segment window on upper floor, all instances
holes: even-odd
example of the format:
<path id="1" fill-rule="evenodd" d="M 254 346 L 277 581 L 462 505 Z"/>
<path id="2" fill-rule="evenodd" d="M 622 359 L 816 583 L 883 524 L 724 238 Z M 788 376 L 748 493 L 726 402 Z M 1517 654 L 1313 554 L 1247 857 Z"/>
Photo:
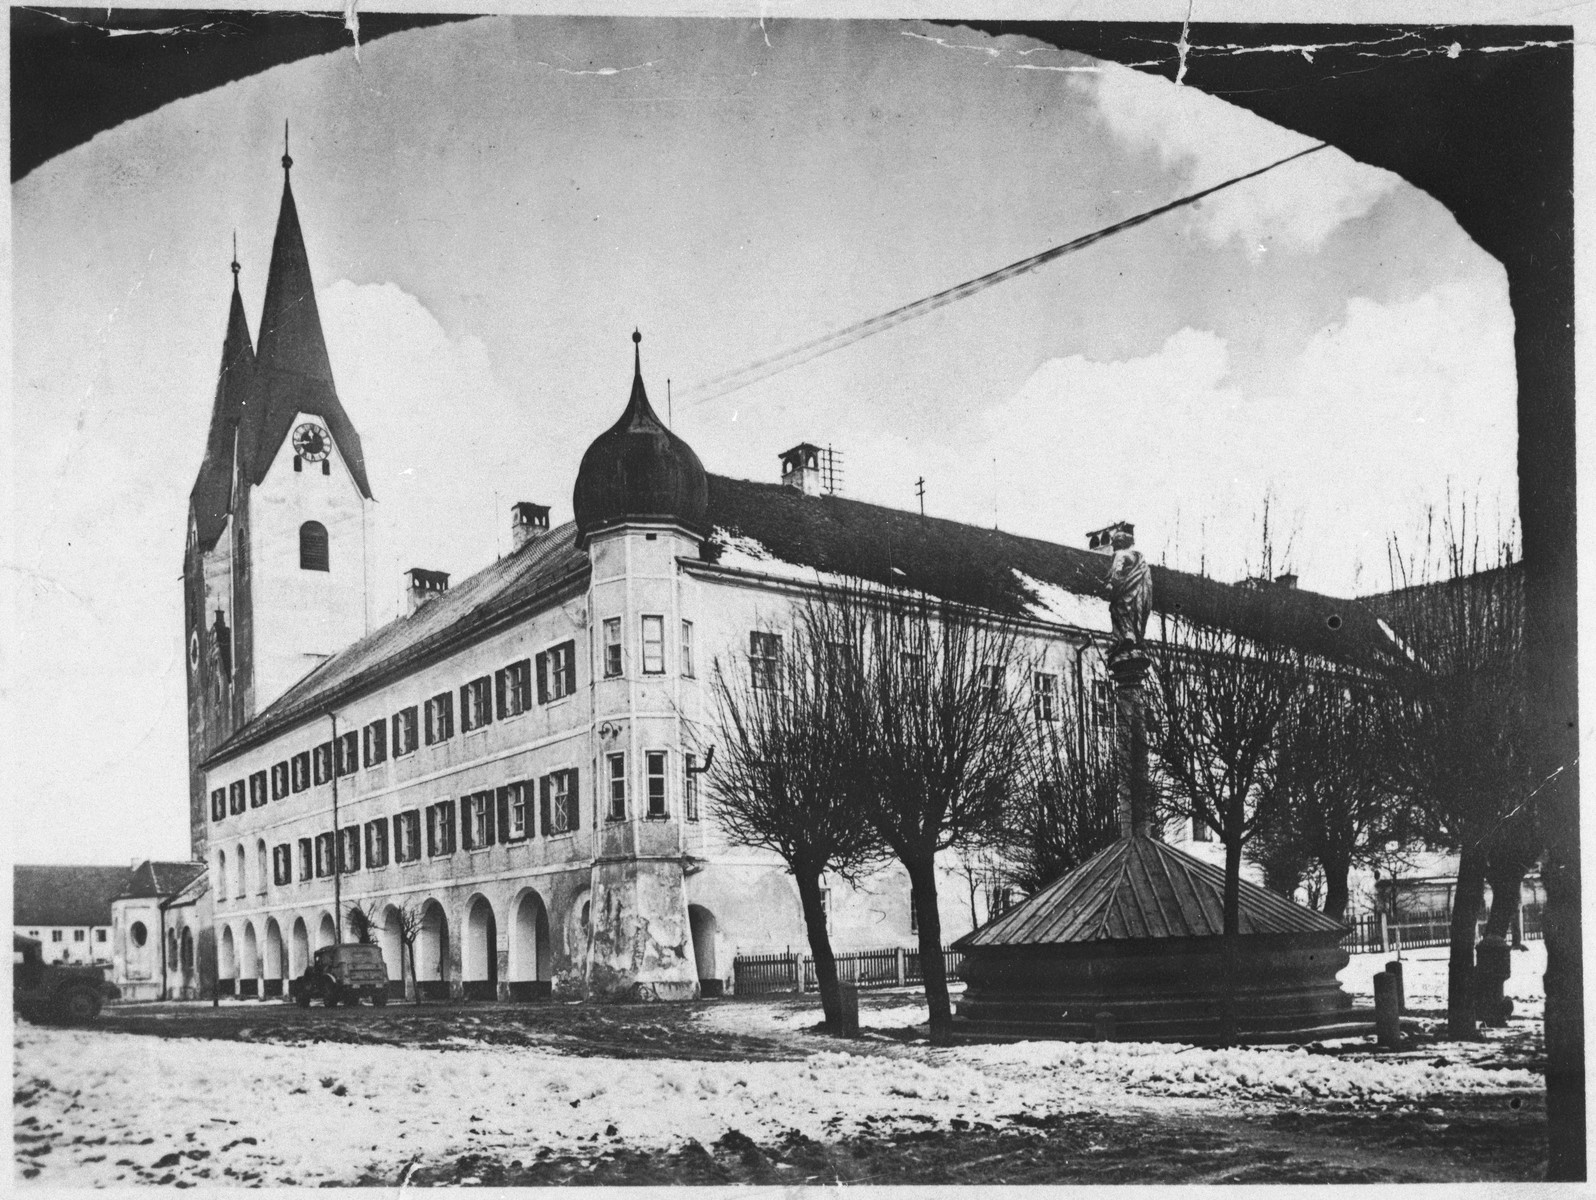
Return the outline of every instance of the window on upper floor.
<path id="1" fill-rule="evenodd" d="M 297 843 L 299 855 L 299 877 L 302 881 L 311 879 L 315 873 L 314 864 L 313 840 L 309 837 L 303 837 L 298 839 Z"/>
<path id="2" fill-rule="evenodd" d="M 418 860 L 421 855 L 420 828 L 420 815 L 418 809 L 397 814 L 392 818 L 394 856 L 395 862 L 406 863 Z"/>
<path id="3" fill-rule="evenodd" d="M 641 636 L 643 671 L 644 675 L 660 675 L 665 673 L 664 630 L 664 617 L 659 615 L 642 615 L 641 620 Z"/>
<path id="4" fill-rule="evenodd" d="M 284 799 L 290 792 L 290 769 L 287 760 L 273 765 L 271 769 L 271 796 L 274 801 Z"/>
<path id="5" fill-rule="evenodd" d="M 443 692 L 429 699 L 424 707 L 425 742 L 430 745 L 451 739 L 454 731 L 453 698 L 452 692 Z"/>
<path id="6" fill-rule="evenodd" d="M 334 835 L 330 832 L 316 835 L 314 842 L 315 864 L 315 876 L 319 878 L 330 877 L 333 872 Z"/>
<path id="7" fill-rule="evenodd" d="M 484 727 L 493 721 L 492 692 L 491 677 L 483 676 L 469 682 L 460 688 L 460 715 L 462 732 L 469 732 Z"/>
<path id="8" fill-rule="evenodd" d="M 1002 666 L 988 664 L 980 666 L 980 685 L 988 697 L 995 700 L 1002 698 L 1004 687 L 1004 671 Z"/>
<path id="9" fill-rule="evenodd" d="M 365 823 L 365 848 L 367 868 L 374 869 L 386 866 L 388 862 L 388 823 L 386 819 L 380 818 Z"/>
<path id="10" fill-rule="evenodd" d="M 215 880 L 216 894 L 218 900 L 225 900 L 227 887 L 227 857 L 225 851 L 218 851 Z"/>
<path id="11" fill-rule="evenodd" d="M 1208 823 L 1199 817 L 1193 817 L 1191 824 L 1191 840 L 1198 842 L 1211 842 L 1213 837 L 1212 830 Z"/>
<path id="12" fill-rule="evenodd" d="M 267 772 L 263 770 L 251 774 L 248 779 L 249 803 L 250 808 L 264 807 L 268 802 Z"/>
<path id="13" fill-rule="evenodd" d="M 418 710 L 414 705 L 393 715 L 391 723 L 392 729 L 392 753 L 395 758 L 411 753 L 416 749 L 418 737 Z"/>
<path id="14" fill-rule="evenodd" d="M 647 798 L 647 815 L 651 818 L 664 818 L 667 814 L 667 770 L 668 756 L 665 751 L 647 751 L 645 755 Z"/>
<path id="15" fill-rule="evenodd" d="M 95 941 L 98 943 L 104 943 L 107 939 L 107 931 L 103 928 L 97 928 L 95 931 Z"/>
<path id="16" fill-rule="evenodd" d="M 319 522 L 309 521 L 301 525 L 299 532 L 299 561 L 301 570 L 329 571 L 329 542 L 327 528 Z"/>
<path id="17" fill-rule="evenodd" d="M 333 743 L 329 741 L 316 746 L 312 752 L 313 775 L 314 783 L 320 785 L 330 782 L 333 776 Z"/>
<path id="18" fill-rule="evenodd" d="M 603 640 L 604 644 L 603 671 L 606 678 L 619 677 L 623 672 L 622 622 L 619 617 L 605 619 L 603 623 Z"/>
<path id="19" fill-rule="evenodd" d="M 262 895 L 268 894 L 268 852 L 264 839 L 257 842 L 256 857 L 257 892 Z"/>
<path id="20" fill-rule="evenodd" d="M 361 828 L 357 825 L 345 827 L 339 830 L 338 849 L 338 861 L 342 873 L 352 873 L 360 869 L 361 861 Z"/>
<path id="21" fill-rule="evenodd" d="M 359 731 L 351 730 L 339 736 L 335 744 L 335 754 L 336 772 L 339 777 L 354 773 L 359 766 Z"/>
<path id="22" fill-rule="evenodd" d="M 575 641 L 567 641 L 537 655 L 538 694 L 540 704 L 561 699 L 574 693 L 576 689 Z"/>
<path id="23" fill-rule="evenodd" d="M 1093 712 L 1094 722 L 1099 729 L 1112 730 L 1115 726 L 1117 718 L 1117 704 L 1115 690 L 1112 681 L 1104 679 L 1093 679 L 1092 684 Z"/>
<path id="24" fill-rule="evenodd" d="M 778 634 L 757 630 L 751 632 L 749 638 L 749 656 L 752 686 L 761 689 L 776 689 L 779 685 L 779 668 L 783 638 Z"/>
<path id="25" fill-rule="evenodd" d="M 519 715 L 531 707 L 531 660 L 523 659 L 498 670 L 495 674 L 495 695 L 498 718 L 503 719 Z"/>
<path id="26" fill-rule="evenodd" d="M 229 814 L 236 815 L 246 812 L 246 785 L 243 779 L 230 784 L 228 789 L 229 799 Z"/>
<path id="27" fill-rule="evenodd" d="M 1057 684 L 1057 675 L 1036 671 L 1033 675 L 1033 708 L 1035 717 L 1039 720 L 1052 721 L 1056 719 Z"/>
<path id="28" fill-rule="evenodd" d="M 495 843 L 495 797 L 493 791 L 481 791 L 462 797 L 460 807 L 460 844 L 463 849 L 470 850 L 486 848 Z"/>
<path id="29" fill-rule="evenodd" d="M 273 846 L 273 881 L 278 887 L 292 883 L 292 848 L 290 844 L 286 843 Z"/>
<path id="30" fill-rule="evenodd" d="M 74 942 L 84 942 L 86 939 L 86 930 L 82 929 L 75 929 L 73 932 L 73 938 Z"/>
<path id="31" fill-rule="evenodd" d="M 695 677 L 694 654 L 693 622 L 689 620 L 682 620 L 681 625 L 680 668 L 682 676 Z"/>
<path id="32" fill-rule="evenodd" d="M 51 931 L 51 942 L 58 943 L 64 941 L 64 931 L 60 929 L 55 929 Z M 142 929 L 141 923 L 134 923 L 137 925 Z M 138 944 L 142 945 L 142 940 L 138 940 Z"/>
<path id="33" fill-rule="evenodd" d="M 387 757 L 387 720 L 379 718 L 365 726 L 362 732 L 363 742 L 363 761 L 367 768 L 383 763 Z"/>
<path id="34" fill-rule="evenodd" d="M 690 821 L 699 821 L 699 806 L 698 763 L 696 754 L 686 752 L 683 756 L 684 766 L 683 793 L 685 818 Z"/>
<path id="35" fill-rule="evenodd" d="M 540 819 L 544 836 L 568 833 L 578 829 L 580 817 L 578 774 L 576 768 L 552 772 L 540 779 Z"/>
<path id="36" fill-rule="evenodd" d="M 609 804 L 608 815 L 610 820 L 615 821 L 625 820 L 627 813 L 627 797 L 625 759 L 625 753 L 613 753 L 607 756 L 608 772 Z"/>
<path id="37" fill-rule="evenodd" d="M 236 848 L 235 857 L 235 864 L 236 898 L 245 898 L 247 891 L 247 862 L 243 845 L 239 844 Z"/>
<path id="38" fill-rule="evenodd" d="M 444 800 L 431 805 L 427 810 L 427 844 L 429 856 L 439 856 L 453 853 L 455 848 L 454 805 L 453 800 Z"/>
<path id="39" fill-rule="evenodd" d="M 290 760 L 290 777 L 291 791 L 297 793 L 307 790 L 311 785 L 311 751 L 303 751 L 294 755 Z"/>
<path id="40" fill-rule="evenodd" d="M 523 840 L 533 835 L 533 830 L 531 826 L 533 789 L 530 781 L 518 781 L 497 789 L 498 821 L 500 840 L 505 842 Z"/>
<path id="41" fill-rule="evenodd" d="M 222 821 L 227 815 L 227 794 L 225 788 L 218 788 L 211 791 L 211 817 L 213 821 Z"/>

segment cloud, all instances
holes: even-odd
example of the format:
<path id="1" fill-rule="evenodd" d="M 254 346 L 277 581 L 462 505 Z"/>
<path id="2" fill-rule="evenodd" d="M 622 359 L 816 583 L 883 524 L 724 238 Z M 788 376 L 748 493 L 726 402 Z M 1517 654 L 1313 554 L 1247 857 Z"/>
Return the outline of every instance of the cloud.
<path id="1" fill-rule="evenodd" d="M 1172 335 L 1154 354 L 1106 363 L 1077 355 L 1048 360 L 1007 401 L 985 413 L 983 461 L 1002 463 L 1001 476 L 972 460 L 948 464 L 963 515 L 979 521 L 996 506 L 1004 529 L 1078 545 L 1087 529 L 1119 519 L 1136 521 L 1144 548 L 1191 567 L 1204 557 L 1219 575 L 1241 575 L 1257 552 L 1256 519 L 1266 492 L 1276 496 L 1276 512 L 1298 527 L 1295 562 L 1308 586 L 1344 593 L 1383 585 L 1385 538 L 1411 529 L 1427 503 L 1439 503 L 1449 484 L 1509 519 L 1515 510 L 1515 378 L 1506 290 L 1451 283 L 1398 303 L 1350 299 L 1340 321 L 1312 336 L 1272 388 L 1252 393 L 1232 379 L 1229 348 L 1215 333 L 1187 328 Z"/>
<path id="2" fill-rule="evenodd" d="M 402 572 L 413 565 L 450 571 L 457 581 L 483 566 L 508 547 L 508 505 L 524 497 L 510 494 L 526 447 L 514 434 L 520 423 L 514 399 L 495 377 L 486 347 L 474 336 L 451 337 L 420 300 L 392 283 L 362 284 L 341 280 L 319 291 L 319 305 L 340 395 L 361 437 L 376 503 L 372 510 L 373 618 L 380 623 L 397 612 Z"/>
<path id="3" fill-rule="evenodd" d="M 1114 135 L 1131 148 L 1156 150 L 1165 165 L 1183 171 L 1193 191 L 1247 172 L 1313 145 L 1312 139 L 1280 127 L 1202 91 L 1114 64 L 1104 64 L 1101 72 L 1079 85 L 1091 89 L 1100 115 Z M 1332 147 L 1199 203 L 1193 218 L 1195 227 L 1215 244 L 1240 239 L 1253 253 L 1272 240 L 1292 249 L 1316 251 L 1341 224 L 1364 215 L 1401 180 L 1394 174 L 1355 161 Z"/>

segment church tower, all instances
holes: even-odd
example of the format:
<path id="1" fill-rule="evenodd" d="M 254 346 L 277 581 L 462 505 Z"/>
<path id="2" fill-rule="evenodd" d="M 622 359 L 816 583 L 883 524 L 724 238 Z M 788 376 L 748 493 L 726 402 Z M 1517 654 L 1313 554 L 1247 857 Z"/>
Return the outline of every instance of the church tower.
<path id="1" fill-rule="evenodd" d="M 367 628 L 367 504 L 371 497 L 360 439 L 337 397 L 292 187 L 285 135 L 284 184 L 256 346 L 252 346 L 237 282 L 237 261 L 228 326 L 205 454 L 192 494 L 184 573 L 189 707 L 191 851 L 203 857 L 211 818 L 201 764 L 212 751 L 324 659 L 363 635 Z"/>

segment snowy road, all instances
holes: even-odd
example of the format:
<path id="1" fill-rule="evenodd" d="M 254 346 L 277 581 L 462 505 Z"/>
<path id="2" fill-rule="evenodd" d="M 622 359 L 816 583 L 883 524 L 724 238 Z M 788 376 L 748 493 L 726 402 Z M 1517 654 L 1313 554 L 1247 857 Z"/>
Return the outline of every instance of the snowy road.
<path id="1" fill-rule="evenodd" d="M 791 1011 L 747 1002 L 707 1007 L 698 1019 L 787 1038 L 806 1055 L 797 1061 L 715 1062 L 566 1056 L 545 1048 L 483 1045 L 461 1037 L 458 1050 L 319 1042 L 309 1044 L 140 1036 L 111 1031 L 16 1027 L 15 1108 L 19 1174 L 42 1184 L 78 1186 L 144 1182 L 254 1182 L 281 1185 L 374 1178 L 397 1181 L 410 1163 L 485 1153 L 529 1161 L 540 1154 L 584 1153 L 612 1145 L 665 1148 L 693 1138 L 707 1145 L 735 1128 L 759 1141 L 794 1129 L 817 1140 L 869 1130 L 944 1127 L 955 1120 L 1003 1127 L 1013 1115 L 1194 1110 L 1334 1100 L 1380 1105 L 1457 1092 L 1539 1090 L 1542 1078 L 1527 1070 L 1482 1068 L 1459 1056 L 1330 1057 L 1287 1048 L 1215 1051 L 1153 1045 L 1044 1043 L 934 1050 L 922 1044 L 867 1044 L 852 1052 L 795 1029 Z M 923 1010 L 904 1004 L 873 1007 L 863 1015 L 880 1028 L 913 1023 Z"/>

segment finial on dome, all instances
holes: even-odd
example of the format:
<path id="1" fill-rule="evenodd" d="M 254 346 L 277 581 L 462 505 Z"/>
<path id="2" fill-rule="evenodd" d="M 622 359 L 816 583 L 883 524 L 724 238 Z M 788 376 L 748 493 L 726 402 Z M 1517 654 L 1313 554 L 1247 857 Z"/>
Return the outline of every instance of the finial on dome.
<path id="1" fill-rule="evenodd" d="M 293 161 L 289 153 L 289 122 L 285 118 L 284 135 L 284 154 L 281 160 L 285 173 L 292 167 Z"/>
<path id="2" fill-rule="evenodd" d="M 236 229 L 233 232 L 233 255 L 231 263 L 231 270 L 235 277 L 235 281 L 241 269 L 237 253 L 237 238 Z"/>
<path id="3" fill-rule="evenodd" d="M 635 328 L 632 337 L 634 344 L 640 344 L 641 340 L 641 332 Z"/>

